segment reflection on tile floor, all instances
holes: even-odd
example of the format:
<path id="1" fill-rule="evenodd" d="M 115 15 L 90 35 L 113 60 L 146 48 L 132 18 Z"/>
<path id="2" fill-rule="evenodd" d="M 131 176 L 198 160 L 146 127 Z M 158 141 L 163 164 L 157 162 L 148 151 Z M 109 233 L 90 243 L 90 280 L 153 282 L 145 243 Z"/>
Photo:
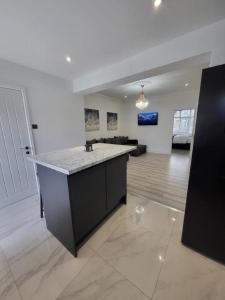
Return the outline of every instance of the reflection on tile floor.
<path id="1" fill-rule="evenodd" d="M 143 300 L 147 299 L 158 300 L 224 300 L 225 290 L 225 267 L 183 246 L 180 242 L 183 219 L 183 213 L 171 209 L 146 199 L 129 194 L 127 205 L 120 208 L 91 238 L 81 249 L 76 259 L 46 230 L 45 221 L 39 218 L 39 204 L 36 197 L 27 199 L 1 210 L 0 215 L 0 300 L 30 300 L 34 299 L 47 300 L 55 299 L 98 300 Z"/>

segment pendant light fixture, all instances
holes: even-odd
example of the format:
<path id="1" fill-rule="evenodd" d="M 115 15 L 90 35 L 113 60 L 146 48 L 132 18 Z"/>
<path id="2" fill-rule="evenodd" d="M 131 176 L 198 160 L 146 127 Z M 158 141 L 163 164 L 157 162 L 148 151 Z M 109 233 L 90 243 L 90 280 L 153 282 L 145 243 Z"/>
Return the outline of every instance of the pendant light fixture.
<path id="1" fill-rule="evenodd" d="M 136 102 L 136 107 L 141 110 L 142 110 L 148 107 L 149 103 L 147 99 L 145 97 L 144 92 L 143 88 L 144 90 L 144 86 L 145 85 L 141 84 L 141 89 L 142 89 L 139 97 L 137 101 Z"/>

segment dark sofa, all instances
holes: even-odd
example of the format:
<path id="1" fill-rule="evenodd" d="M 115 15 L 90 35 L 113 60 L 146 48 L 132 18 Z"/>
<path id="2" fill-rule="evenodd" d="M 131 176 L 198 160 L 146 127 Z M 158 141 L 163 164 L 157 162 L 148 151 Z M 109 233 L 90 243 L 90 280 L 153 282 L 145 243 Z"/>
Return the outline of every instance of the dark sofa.
<path id="1" fill-rule="evenodd" d="M 136 146 L 138 147 L 129 154 L 133 156 L 138 156 L 144 153 L 146 153 L 146 145 L 139 145 L 137 139 L 130 139 L 126 136 L 115 136 L 111 138 L 104 138 L 88 140 L 87 139 L 86 144 L 105 143 L 110 144 L 127 145 Z"/>
<path id="2" fill-rule="evenodd" d="M 124 136 L 115 136 L 111 138 L 104 138 L 88 140 L 86 142 L 87 144 L 104 143 L 110 144 L 127 145 L 138 145 L 138 140 L 134 139 L 129 139 L 128 137 Z"/>

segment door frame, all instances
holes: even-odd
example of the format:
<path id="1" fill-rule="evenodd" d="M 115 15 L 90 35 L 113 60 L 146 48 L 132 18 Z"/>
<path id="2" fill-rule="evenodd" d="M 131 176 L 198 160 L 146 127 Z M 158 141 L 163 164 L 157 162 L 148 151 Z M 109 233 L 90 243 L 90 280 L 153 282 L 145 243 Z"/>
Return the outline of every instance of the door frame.
<path id="1" fill-rule="evenodd" d="M 194 117 L 193 126 L 192 139 L 191 146 L 189 152 L 190 150 L 190 155 L 192 152 L 193 144 L 194 140 L 194 136 L 196 123 L 197 109 L 197 107 L 188 107 L 190 106 L 187 107 L 174 109 L 173 112 L 172 119 L 173 117 L 172 122 L 172 131 L 171 148 L 171 154 L 172 152 L 173 139 L 173 135 L 174 119 L 174 115 L 176 111 L 186 110 L 190 110 L 194 109 Z"/>
<path id="2" fill-rule="evenodd" d="M 26 96 L 26 88 L 21 86 L 14 85 L 6 83 L 0 81 L 0 88 L 4 88 L 14 90 L 21 92 L 22 97 L 23 101 L 24 111 L 25 109 L 26 126 L 27 124 L 29 142 L 31 147 L 30 151 L 33 156 L 36 152 L 33 136 L 32 132 L 32 128 L 30 119 L 30 115 L 27 97 Z M 35 179 L 36 183 L 37 191 L 39 194 L 39 187 L 37 175 L 36 167 L 33 163 Z"/>

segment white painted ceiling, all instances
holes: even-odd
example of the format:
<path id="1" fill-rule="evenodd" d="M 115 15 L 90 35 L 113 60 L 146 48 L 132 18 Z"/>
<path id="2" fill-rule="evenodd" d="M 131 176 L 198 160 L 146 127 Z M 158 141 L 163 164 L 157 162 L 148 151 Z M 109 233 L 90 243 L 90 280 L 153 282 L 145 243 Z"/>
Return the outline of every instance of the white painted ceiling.
<path id="1" fill-rule="evenodd" d="M 191 31 L 225 18 L 225 0 L 164 0 L 164 4 L 157 13 L 153 11 L 152 0 L 0 0 L 0 57 L 14 62 L 69 79 L 73 79 L 92 71 L 117 62 L 146 49 Z M 72 64 L 67 64 L 64 58 L 66 54 L 72 57 Z"/>
<path id="2" fill-rule="evenodd" d="M 144 92 L 146 97 L 150 97 L 154 95 L 169 93 L 192 89 L 198 89 L 200 86 L 202 70 L 200 67 L 196 68 L 195 66 L 191 68 L 183 69 L 170 72 L 151 77 L 152 78 L 146 78 L 140 81 L 137 81 L 102 91 L 101 94 L 122 99 L 125 101 L 129 101 L 131 99 L 138 98 L 141 90 L 140 84 L 143 83 L 144 85 Z M 190 84 L 185 88 L 185 83 Z M 124 96 L 128 96 L 125 100 Z"/>

